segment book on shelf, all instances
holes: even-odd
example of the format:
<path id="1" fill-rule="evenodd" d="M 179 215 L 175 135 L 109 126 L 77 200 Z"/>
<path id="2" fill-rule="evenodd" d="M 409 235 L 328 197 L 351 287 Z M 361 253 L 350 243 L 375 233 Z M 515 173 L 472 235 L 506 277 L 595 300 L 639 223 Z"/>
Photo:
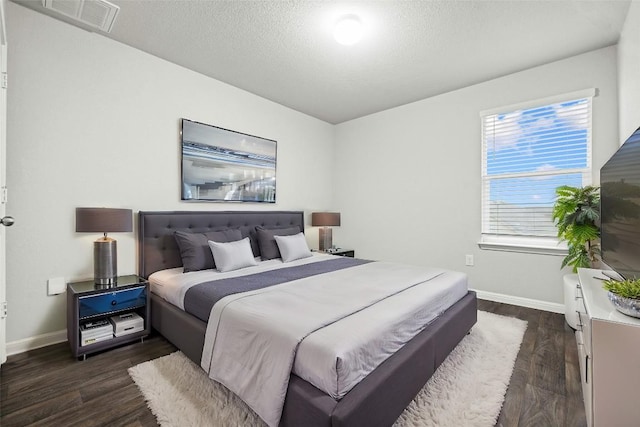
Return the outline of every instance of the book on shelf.
<path id="1" fill-rule="evenodd" d="M 108 340 L 113 338 L 113 334 L 111 331 L 110 333 L 102 335 L 86 337 L 81 337 L 80 344 L 82 346 L 93 344 L 99 342 Z"/>
<path id="2" fill-rule="evenodd" d="M 106 340 L 113 338 L 113 327 L 107 318 L 88 321 L 81 324 L 79 329 L 80 335 L 80 345 L 83 346 Z"/>
<path id="3" fill-rule="evenodd" d="M 80 329 L 84 331 L 87 330 L 95 329 L 103 327 L 107 325 L 110 325 L 110 322 L 106 319 L 96 319 L 98 320 L 93 320 L 85 322 L 80 324 Z"/>
<path id="4" fill-rule="evenodd" d="M 144 319 L 139 315 L 133 312 L 128 312 L 130 313 L 126 313 L 110 317 L 110 321 L 113 325 L 113 331 L 115 336 L 118 337 L 129 334 L 139 332 L 144 330 Z"/>

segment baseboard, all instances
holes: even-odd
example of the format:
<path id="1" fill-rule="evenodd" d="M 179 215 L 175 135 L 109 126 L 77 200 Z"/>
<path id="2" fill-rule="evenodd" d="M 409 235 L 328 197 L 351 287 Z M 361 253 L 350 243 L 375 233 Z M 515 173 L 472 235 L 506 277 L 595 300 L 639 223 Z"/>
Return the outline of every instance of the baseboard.
<path id="1" fill-rule="evenodd" d="M 19 340 L 7 343 L 6 345 L 7 355 L 9 356 L 44 347 L 62 342 L 67 341 L 67 331 L 65 329 Z"/>
<path id="2" fill-rule="evenodd" d="M 478 290 L 473 290 L 477 293 L 477 297 L 481 299 L 504 303 L 558 313 L 564 313 L 564 305 L 560 304 L 496 293 Z M 8 356 L 17 354 L 66 341 L 67 341 L 67 333 L 66 329 L 27 338 L 12 342 L 8 342 L 6 348 Z"/>
<path id="3" fill-rule="evenodd" d="M 564 304 L 560 304 L 514 296 L 490 292 L 478 290 L 475 290 L 478 298 L 491 301 L 510 304 L 530 308 L 546 311 L 563 314 L 565 310 Z"/>

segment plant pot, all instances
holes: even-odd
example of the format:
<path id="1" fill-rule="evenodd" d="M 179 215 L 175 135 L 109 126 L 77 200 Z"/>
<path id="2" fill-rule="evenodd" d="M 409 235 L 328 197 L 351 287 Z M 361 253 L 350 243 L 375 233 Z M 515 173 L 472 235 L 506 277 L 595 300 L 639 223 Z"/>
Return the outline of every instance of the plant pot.
<path id="1" fill-rule="evenodd" d="M 620 312 L 631 317 L 640 318 L 640 299 L 626 298 L 609 291 L 607 294 L 609 299 L 613 304 L 616 309 Z"/>
<path id="2" fill-rule="evenodd" d="M 568 325 L 575 330 L 577 329 L 578 319 L 576 297 L 576 289 L 579 283 L 577 274 L 567 274 L 563 276 L 564 286 L 565 319 Z"/>

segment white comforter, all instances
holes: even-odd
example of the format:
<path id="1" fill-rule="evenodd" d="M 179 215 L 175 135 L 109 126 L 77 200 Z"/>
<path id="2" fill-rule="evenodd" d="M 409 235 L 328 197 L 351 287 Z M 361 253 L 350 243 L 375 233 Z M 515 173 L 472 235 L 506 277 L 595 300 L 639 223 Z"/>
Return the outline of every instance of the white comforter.
<path id="1" fill-rule="evenodd" d="M 289 379 L 300 342 L 315 331 L 321 332 L 324 327 L 344 319 L 348 324 L 350 315 L 366 311 L 368 307 L 393 302 L 393 295 L 411 294 L 414 288 L 429 286 L 429 282 L 446 273 L 442 270 L 380 262 L 376 262 L 340 270 L 290 282 L 255 291 L 225 297 L 213 307 L 209 321 L 202 358 L 202 366 L 209 374 L 211 378 L 223 384 L 239 396 L 270 426 L 277 426 L 280 419 Z M 451 304 L 465 294 L 452 297 Z"/>

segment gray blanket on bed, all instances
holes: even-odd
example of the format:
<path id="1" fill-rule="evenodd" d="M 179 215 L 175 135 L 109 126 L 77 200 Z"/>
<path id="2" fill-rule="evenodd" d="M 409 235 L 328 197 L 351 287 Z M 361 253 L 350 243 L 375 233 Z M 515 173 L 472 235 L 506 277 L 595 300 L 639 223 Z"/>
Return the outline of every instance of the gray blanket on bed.
<path id="1" fill-rule="evenodd" d="M 251 275 L 229 278 L 207 282 L 193 286 L 186 293 L 184 299 L 184 310 L 206 322 L 208 321 L 213 305 L 221 299 L 229 295 L 249 291 L 260 289 L 299 279 L 355 266 L 371 262 L 372 261 L 344 257 L 303 265 L 272 270 Z"/>

